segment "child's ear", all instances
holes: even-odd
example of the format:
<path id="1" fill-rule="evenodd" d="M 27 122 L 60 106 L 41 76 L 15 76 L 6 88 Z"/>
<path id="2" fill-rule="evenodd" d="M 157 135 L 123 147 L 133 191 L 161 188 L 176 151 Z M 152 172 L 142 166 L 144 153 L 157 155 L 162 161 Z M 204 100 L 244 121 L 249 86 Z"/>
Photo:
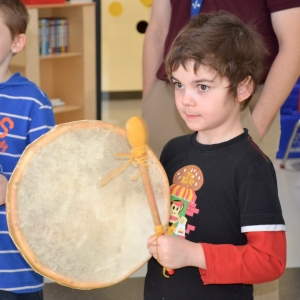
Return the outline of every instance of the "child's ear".
<path id="1" fill-rule="evenodd" d="M 252 79 L 249 75 L 247 78 L 240 83 L 239 82 L 237 93 L 237 100 L 238 102 L 242 102 L 251 96 L 253 92 L 253 88 L 254 88 Z"/>
<path id="2" fill-rule="evenodd" d="M 26 40 L 26 35 L 24 34 L 21 34 L 17 35 L 14 39 L 11 47 L 11 51 L 15 54 L 19 53 L 25 46 Z"/>

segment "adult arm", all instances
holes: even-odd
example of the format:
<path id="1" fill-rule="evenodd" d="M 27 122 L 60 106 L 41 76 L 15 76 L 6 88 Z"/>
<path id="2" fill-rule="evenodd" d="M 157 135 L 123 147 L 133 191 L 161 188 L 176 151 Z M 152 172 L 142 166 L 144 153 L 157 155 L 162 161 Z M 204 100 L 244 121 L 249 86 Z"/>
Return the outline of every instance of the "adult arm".
<path id="1" fill-rule="evenodd" d="M 248 241 L 246 245 L 240 246 L 236 246 L 229 244 L 222 244 L 218 245 L 203 243 L 194 243 L 176 236 L 164 235 L 159 237 L 157 243 L 153 237 L 148 239 L 148 247 L 149 251 L 158 261 L 162 266 L 171 269 L 176 269 L 188 266 L 198 267 L 202 279 L 205 284 L 231 284 L 240 283 L 249 284 L 262 283 L 274 280 L 280 277 L 285 269 L 286 261 L 286 241 L 285 232 L 280 231 L 276 232 L 256 232 L 246 233 Z"/>
<path id="2" fill-rule="evenodd" d="M 156 75 L 158 69 L 163 61 L 164 46 L 166 37 L 168 32 L 171 15 L 171 5 L 170 0 L 154 0 L 152 5 L 152 9 L 149 23 L 145 34 L 143 48 L 143 97 L 147 95 L 157 80 Z"/>
<path id="3" fill-rule="evenodd" d="M 280 109 L 290 93 L 300 74 L 300 7 L 297 7 L 272 13 L 271 18 L 273 27 L 279 43 L 279 51 L 273 63 L 266 79 L 262 93 L 253 111 L 252 117 L 260 135 L 264 136 L 274 117 Z"/>

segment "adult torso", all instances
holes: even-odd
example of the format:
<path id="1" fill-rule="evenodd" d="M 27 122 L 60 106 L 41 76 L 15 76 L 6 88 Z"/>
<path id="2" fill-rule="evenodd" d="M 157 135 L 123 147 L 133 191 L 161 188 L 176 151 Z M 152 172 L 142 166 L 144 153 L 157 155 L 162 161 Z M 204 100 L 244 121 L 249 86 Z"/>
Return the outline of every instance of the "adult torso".
<path id="1" fill-rule="evenodd" d="M 271 13 L 281 10 L 293 7 L 300 6 L 300 2 L 288 0 L 245 0 L 241 2 L 240 0 L 232 0 L 228 1 L 220 0 L 204 0 L 201 9 L 201 13 L 212 13 L 221 10 L 225 10 L 234 14 L 246 23 L 253 24 L 257 30 L 264 38 L 265 44 L 270 54 L 265 59 L 264 63 L 266 71 L 262 79 L 263 83 L 269 70 L 278 52 L 278 42 L 271 23 Z M 166 56 L 170 48 L 172 42 L 182 27 L 186 25 L 190 18 L 190 14 L 191 0 L 171 0 L 172 12 L 169 31 L 166 39 L 164 53 L 164 57 Z M 166 76 L 164 64 L 162 64 L 157 73 L 157 77 L 162 80 L 166 80 Z"/>

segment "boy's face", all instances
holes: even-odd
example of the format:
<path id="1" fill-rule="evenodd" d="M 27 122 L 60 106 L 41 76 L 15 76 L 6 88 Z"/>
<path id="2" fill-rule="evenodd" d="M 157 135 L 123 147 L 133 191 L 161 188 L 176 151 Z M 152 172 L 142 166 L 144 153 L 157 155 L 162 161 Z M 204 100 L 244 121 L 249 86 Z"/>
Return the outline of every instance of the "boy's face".
<path id="1" fill-rule="evenodd" d="M 7 68 L 12 56 L 11 48 L 13 42 L 9 28 L 5 25 L 2 15 L 2 13 L 0 13 L 0 67 L 4 66 L 5 62 Z"/>
<path id="2" fill-rule="evenodd" d="M 172 73 L 172 81 L 175 86 L 175 100 L 177 108 L 181 116 L 191 130 L 200 132 L 222 138 L 224 133 L 229 130 L 234 126 L 234 128 L 240 124 L 239 109 L 240 111 L 240 104 L 236 101 L 228 99 L 228 92 L 229 82 L 227 78 L 222 78 L 218 76 L 217 72 L 203 65 L 202 64 L 195 75 L 194 70 L 194 63 L 192 61 L 187 63 L 186 69 L 181 65 L 177 70 Z"/>

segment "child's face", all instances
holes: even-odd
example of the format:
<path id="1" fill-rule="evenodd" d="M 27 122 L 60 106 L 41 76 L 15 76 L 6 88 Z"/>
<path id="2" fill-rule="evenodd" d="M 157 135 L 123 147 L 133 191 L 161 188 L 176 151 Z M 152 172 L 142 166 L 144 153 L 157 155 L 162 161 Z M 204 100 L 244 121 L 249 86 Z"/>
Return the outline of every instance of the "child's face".
<path id="1" fill-rule="evenodd" d="M 0 13 L 0 66 L 4 66 L 2 65 L 6 62 L 7 63 L 6 67 L 8 67 L 8 65 L 12 56 L 12 52 L 11 49 L 13 41 L 11 35 L 9 28 L 5 25 L 2 15 L 2 13 Z"/>
<path id="2" fill-rule="evenodd" d="M 181 116 L 191 130 L 201 132 L 205 132 L 215 134 L 222 134 L 226 129 L 226 127 L 233 125 L 232 122 L 239 122 L 239 113 L 240 105 L 238 102 L 228 99 L 228 92 L 229 82 L 227 78 L 222 78 L 218 76 L 217 72 L 203 65 L 201 65 L 197 73 L 194 73 L 194 64 L 191 60 L 186 66 L 186 71 L 182 64 L 177 70 L 172 73 L 172 80 L 175 85 L 175 100 L 177 108 Z"/>

